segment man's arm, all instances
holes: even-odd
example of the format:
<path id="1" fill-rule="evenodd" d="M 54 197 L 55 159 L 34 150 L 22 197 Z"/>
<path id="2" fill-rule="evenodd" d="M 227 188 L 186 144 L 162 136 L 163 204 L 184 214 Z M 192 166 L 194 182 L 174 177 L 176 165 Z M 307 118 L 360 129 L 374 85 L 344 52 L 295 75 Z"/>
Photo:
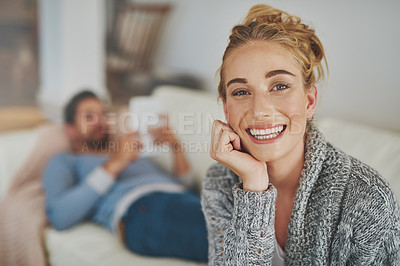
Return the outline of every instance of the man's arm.
<path id="1" fill-rule="evenodd" d="M 112 151 L 110 157 L 103 165 L 105 171 L 109 173 L 114 179 L 124 170 L 125 170 L 128 165 L 139 158 L 141 145 L 140 137 L 138 132 L 131 132 L 121 137 L 118 141 L 117 149 Z"/>
<path id="2" fill-rule="evenodd" d="M 114 151 L 106 162 L 102 165 L 95 168 L 83 181 L 79 183 L 74 173 L 73 163 L 70 157 L 65 154 L 54 157 L 49 163 L 44 176 L 44 188 L 46 196 L 46 209 L 48 218 L 53 226 L 58 230 L 62 230 L 71 227 L 88 218 L 91 214 L 97 202 L 105 195 L 106 195 L 115 182 L 118 176 L 130 163 L 138 158 L 140 145 L 139 136 L 137 133 L 131 133 L 123 136 L 119 141 L 119 149 Z"/>
<path id="3" fill-rule="evenodd" d="M 114 179 L 100 166 L 94 169 L 83 182 L 79 182 L 74 174 L 73 163 L 70 157 L 65 154 L 59 155 L 50 160 L 44 175 L 44 189 L 46 197 L 46 210 L 49 221 L 57 230 L 61 230 L 69 228 L 88 218 L 92 212 L 95 205 L 107 191 L 111 188 L 114 183 Z"/>

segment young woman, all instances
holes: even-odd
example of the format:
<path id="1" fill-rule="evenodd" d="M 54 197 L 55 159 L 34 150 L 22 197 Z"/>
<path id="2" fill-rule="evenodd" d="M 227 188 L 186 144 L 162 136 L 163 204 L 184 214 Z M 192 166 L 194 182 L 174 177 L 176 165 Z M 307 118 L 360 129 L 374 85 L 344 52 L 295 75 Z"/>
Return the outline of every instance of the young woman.
<path id="1" fill-rule="evenodd" d="M 227 123 L 214 121 L 210 156 L 219 163 L 210 168 L 204 182 L 202 202 L 208 228 L 209 265 L 318 265 L 395 265 L 398 259 L 400 240 L 400 222 L 399 207 L 389 186 L 379 174 L 368 166 L 345 154 L 328 143 L 312 121 L 317 101 L 317 82 L 324 77 L 322 62 L 325 58 L 323 46 L 313 30 L 301 22 L 299 18 L 266 5 L 257 5 L 251 8 L 243 23 L 233 28 L 220 71 L 219 95 L 222 100 Z"/>

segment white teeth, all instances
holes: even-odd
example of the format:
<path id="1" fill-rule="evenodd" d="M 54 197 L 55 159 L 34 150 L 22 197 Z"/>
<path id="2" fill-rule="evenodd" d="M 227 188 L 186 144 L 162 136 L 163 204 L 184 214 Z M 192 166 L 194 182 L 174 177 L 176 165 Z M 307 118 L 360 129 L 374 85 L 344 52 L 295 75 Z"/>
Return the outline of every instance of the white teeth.
<path id="1" fill-rule="evenodd" d="M 282 126 L 277 126 L 277 127 L 265 129 L 249 129 L 250 134 L 254 136 L 255 138 L 260 139 L 269 139 L 277 137 L 283 130 L 284 127 Z"/>

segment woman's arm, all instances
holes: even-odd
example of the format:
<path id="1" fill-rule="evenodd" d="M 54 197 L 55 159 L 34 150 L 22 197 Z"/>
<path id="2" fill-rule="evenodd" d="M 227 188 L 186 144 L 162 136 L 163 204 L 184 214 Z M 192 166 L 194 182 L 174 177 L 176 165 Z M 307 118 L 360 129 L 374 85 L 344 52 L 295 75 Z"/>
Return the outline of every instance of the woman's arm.
<path id="1" fill-rule="evenodd" d="M 48 218 L 55 229 L 60 230 L 69 228 L 88 218 L 92 212 L 93 208 L 101 198 L 109 189 L 113 185 L 114 181 L 108 173 L 100 166 L 94 169 L 85 180 L 79 183 L 74 173 L 72 161 L 64 155 L 60 155 L 53 158 L 48 165 L 44 175 L 44 187 L 46 199 L 46 210 Z"/>
<path id="2" fill-rule="evenodd" d="M 274 248 L 274 239 L 275 235 L 274 226 L 274 216 L 275 210 L 276 190 L 272 187 L 265 192 L 253 192 L 242 190 L 242 183 L 234 185 L 234 181 L 224 166 L 220 165 L 215 165 L 209 169 L 207 176 L 203 183 L 202 205 L 206 220 L 208 232 L 209 246 L 209 265 L 271 265 Z"/>

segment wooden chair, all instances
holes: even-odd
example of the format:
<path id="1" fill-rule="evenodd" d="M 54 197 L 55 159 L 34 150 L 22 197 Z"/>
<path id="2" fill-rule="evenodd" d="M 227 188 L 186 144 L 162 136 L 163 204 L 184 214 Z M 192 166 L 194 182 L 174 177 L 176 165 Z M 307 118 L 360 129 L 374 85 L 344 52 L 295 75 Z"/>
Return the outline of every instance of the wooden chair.
<path id="1" fill-rule="evenodd" d="M 113 29 L 108 38 L 107 45 L 108 52 L 107 59 L 107 73 L 111 79 L 116 79 L 119 84 L 126 78 L 132 76 L 149 75 L 152 70 L 154 56 L 164 24 L 171 7 L 169 4 L 154 4 L 127 2 L 120 9 L 117 15 Z"/>

